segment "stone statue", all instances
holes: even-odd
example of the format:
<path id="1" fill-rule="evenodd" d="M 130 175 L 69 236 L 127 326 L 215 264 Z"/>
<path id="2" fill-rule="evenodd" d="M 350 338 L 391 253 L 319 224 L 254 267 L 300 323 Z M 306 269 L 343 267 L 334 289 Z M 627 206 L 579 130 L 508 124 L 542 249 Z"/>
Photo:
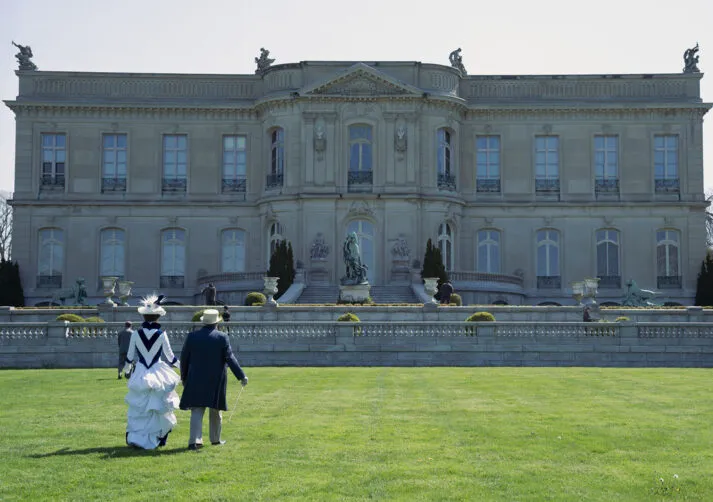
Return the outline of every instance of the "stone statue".
<path id="1" fill-rule="evenodd" d="M 463 76 L 467 75 L 467 72 L 462 62 L 462 56 L 460 55 L 461 51 L 461 48 L 458 48 L 450 53 L 449 59 L 451 66 L 459 70 Z"/>
<path id="2" fill-rule="evenodd" d="M 17 44 L 13 41 L 11 43 L 21 51 L 15 55 L 18 62 L 18 70 L 37 70 L 38 68 L 31 60 L 33 54 L 30 46 L 25 46 Z"/>
<path id="3" fill-rule="evenodd" d="M 312 260 L 321 260 L 326 259 L 329 253 L 329 247 L 326 243 L 321 233 L 318 233 L 311 246 L 310 251 L 310 256 Z"/>
<path id="4" fill-rule="evenodd" d="M 407 150 L 407 128 L 403 125 L 399 125 L 395 130 L 395 136 L 394 145 L 397 152 L 402 153 Z"/>
<path id="5" fill-rule="evenodd" d="M 75 305 L 83 306 L 86 305 L 87 293 L 85 283 L 85 279 L 81 277 L 78 277 L 74 286 L 58 289 L 53 292 L 52 301 L 55 302 L 59 301 L 63 306 L 66 299 L 73 299 Z"/>
<path id="6" fill-rule="evenodd" d="M 643 290 L 639 288 L 635 281 L 632 279 L 627 282 L 627 291 L 623 300 L 621 301 L 623 306 L 639 307 L 656 306 L 659 304 L 650 300 L 658 294 L 654 291 L 648 290 Z"/>
<path id="7" fill-rule="evenodd" d="M 260 56 L 255 58 L 255 63 L 257 64 L 257 68 L 255 72 L 256 74 L 260 74 L 267 70 L 276 59 L 269 58 L 269 51 L 264 48 L 260 48 Z"/>
<path id="8" fill-rule="evenodd" d="M 321 154 L 325 151 L 326 147 L 326 133 L 324 125 L 322 123 L 318 123 L 315 125 L 314 136 L 314 148 L 317 153 Z"/>
<path id="9" fill-rule="evenodd" d="M 343 257 L 346 267 L 346 274 L 341 281 L 342 285 L 352 285 L 368 283 L 367 276 L 367 271 L 368 267 L 362 263 L 360 251 L 357 236 L 355 232 L 351 232 L 346 238 L 343 247 Z"/>
<path id="10" fill-rule="evenodd" d="M 410 255 L 410 250 L 408 246 L 405 238 L 399 237 L 392 247 L 391 252 L 395 259 L 407 259 Z"/>
<path id="11" fill-rule="evenodd" d="M 686 49 L 683 56 L 684 60 L 684 65 L 683 73 L 699 73 L 700 71 L 697 65 L 699 58 L 697 54 L 699 50 L 698 42 L 694 48 Z"/>
<path id="12" fill-rule="evenodd" d="M 76 279 L 75 292 L 75 296 L 76 304 L 82 306 L 86 304 L 87 294 L 85 283 L 85 279 L 81 277 Z"/>

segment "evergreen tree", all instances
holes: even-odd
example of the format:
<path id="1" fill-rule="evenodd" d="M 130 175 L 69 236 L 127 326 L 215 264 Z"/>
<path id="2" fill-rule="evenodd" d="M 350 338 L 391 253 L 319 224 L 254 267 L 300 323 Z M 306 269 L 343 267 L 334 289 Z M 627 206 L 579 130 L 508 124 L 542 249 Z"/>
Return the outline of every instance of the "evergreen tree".
<path id="1" fill-rule="evenodd" d="M 437 246 L 433 246 L 431 239 L 428 239 L 421 272 L 422 278 L 431 277 L 439 277 L 438 286 L 448 281 L 448 276 L 444 266 L 441 251 Z"/>
<path id="2" fill-rule="evenodd" d="M 700 272 L 698 273 L 697 286 L 695 300 L 695 305 L 700 306 L 713 306 L 713 251 L 709 250 L 706 254 L 706 256 L 702 263 Z"/>
<path id="3" fill-rule="evenodd" d="M 24 306 L 24 294 L 19 273 L 19 265 L 15 262 L 2 259 L 0 262 L 0 305 L 5 306 Z"/>
<path id="4" fill-rule="evenodd" d="M 277 299 L 293 284 L 295 275 L 294 258 L 292 247 L 288 241 L 282 240 L 277 244 L 273 253 L 270 259 L 270 266 L 268 272 L 268 276 L 279 277 L 278 286 L 278 291 L 275 297 Z"/>

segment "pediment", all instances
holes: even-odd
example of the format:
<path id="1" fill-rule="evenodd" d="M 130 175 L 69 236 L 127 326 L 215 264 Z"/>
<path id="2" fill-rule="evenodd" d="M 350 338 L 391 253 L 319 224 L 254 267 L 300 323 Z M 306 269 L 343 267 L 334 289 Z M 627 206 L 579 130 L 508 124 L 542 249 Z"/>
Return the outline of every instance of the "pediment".
<path id="1" fill-rule="evenodd" d="M 299 94 L 303 96 L 348 96 L 369 97 L 382 96 L 422 96 L 423 91 L 415 87 L 400 81 L 363 63 L 359 63 L 319 83 L 303 88 Z"/>

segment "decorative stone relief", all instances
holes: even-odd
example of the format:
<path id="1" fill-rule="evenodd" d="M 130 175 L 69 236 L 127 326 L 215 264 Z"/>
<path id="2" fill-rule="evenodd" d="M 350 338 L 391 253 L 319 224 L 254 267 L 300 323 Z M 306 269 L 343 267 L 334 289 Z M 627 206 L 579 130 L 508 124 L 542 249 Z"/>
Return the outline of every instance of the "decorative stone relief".
<path id="1" fill-rule="evenodd" d="M 614 219 L 610 216 L 603 216 L 603 218 L 602 219 L 605 226 L 613 226 L 614 222 Z"/>
<path id="2" fill-rule="evenodd" d="M 178 218 L 174 216 L 167 218 L 170 225 L 173 226 L 177 225 L 178 223 Z"/>
<path id="3" fill-rule="evenodd" d="M 544 124 L 542 128 L 544 134 L 549 135 L 552 133 L 553 128 L 551 124 Z"/>
<path id="4" fill-rule="evenodd" d="M 364 71 L 360 71 L 351 74 L 345 77 L 341 80 L 337 80 L 326 84 L 312 91 L 311 94 L 320 95 L 363 96 L 392 95 L 398 95 L 411 94 L 411 91 L 403 87 L 379 78 Z"/>
<path id="5" fill-rule="evenodd" d="M 328 256 L 330 251 L 329 247 L 326 243 L 322 233 L 320 231 L 316 236 L 312 243 L 310 250 L 310 258 L 313 260 L 325 260 Z"/>
<path id="6" fill-rule="evenodd" d="M 483 127 L 484 132 L 487 134 L 493 133 L 492 132 L 492 126 L 489 124 L 485 124 Z"/>
<path id="7" fill-rule="evenodd" d="M 325 125 L 324 120 L 320 118 L 316 121 L 314 129 L 314 140 L 313 138 L 314 149 L 317 155 L 318 161 L 323 159 L 327 144 L 326 135 L 326 129 Z"/>
<path id="8" fill-rule="evenodd" d="M 492 217 L 485 217 L 484 220 L 485 225 L 490 226 L 492 225 L 494 220 L 493 219 Z"/>
<path id="9" fill-rule="evenodd" d="M 407 129 L 406 125 L 402 120 L 396 124 L 395 131 L 394 143 L 394 147 L 400 158 L 402 158 L 407 149 Z"/>
<path id="10" fill-rule="evenodd" d="M 229 221 L 231 225 L 237 225 L 239 220 L 237 216 L 233 216 L 229 218 Z"/>
<path id="11" fill-rule="evenodd" d="M 348 212 L 350 216 L 368 216 L 374 218 L 375 214 L 373 209 L 368 202 L 361 200 L 363 201 L 356 201 L 352 202 Z"/>
<path id="12" fill-rule="evenodd" d="M 393 245 L 391 251 L 392 256 L 396 259 L 407 259 L 410 255 L 410 250 L 407 244 L 406 240 L 403 236 L 399 236 L 396 241 Z"/>
<path id="13" fill-rule="evenodd" d="M 553 221 L 553 218 L 550 216 L 548 216 L 543 218 L 543 224 L 546 226 L 551 226 Z"/>
<path id="14" fill-rule="evenodd" d="M 669 216 L 665 216 L 664 219 L 664 224 L 667 226 L 671 226 L 673 223 L 673 218 Z"/>

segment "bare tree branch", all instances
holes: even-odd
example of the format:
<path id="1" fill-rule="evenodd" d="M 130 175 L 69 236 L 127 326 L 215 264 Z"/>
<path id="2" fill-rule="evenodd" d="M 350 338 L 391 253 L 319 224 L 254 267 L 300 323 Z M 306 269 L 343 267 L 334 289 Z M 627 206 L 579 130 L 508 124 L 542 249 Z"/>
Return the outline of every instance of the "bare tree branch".
<path id="1" fill-rule="evenodd" d="M 712 203 L 709 207 L 706 208 L 706 218 L 705 222 L 706 226 L 706 243 L 708 248 L 713 248 L 713 190 L 710 189 L 705 191 L 706 200 Z"/>
<path id="2" fill-rule="evenodd" d="M 0 259 L 5 260 L 10 260 L 11 255 L 13 211 L 12 207 L 8 202 L 10 197 L 0 193 Z"/>

